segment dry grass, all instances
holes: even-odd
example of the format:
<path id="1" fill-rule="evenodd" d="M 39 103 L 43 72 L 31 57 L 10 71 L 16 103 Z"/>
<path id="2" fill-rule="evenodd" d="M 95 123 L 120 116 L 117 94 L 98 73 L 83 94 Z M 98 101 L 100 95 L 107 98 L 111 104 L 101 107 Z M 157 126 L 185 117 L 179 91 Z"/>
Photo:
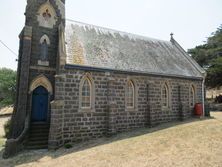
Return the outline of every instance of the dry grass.
<path id="1" fill-rule="evenodd" d="M 0 117 L 0 138 L 4 136 L 5 136 L 4 128 L 4 124 L 9 120 L 11 116 L 3 116 L 5 117 Z"/>
<path id="2" fill-rule="evenodd" d="M 62 148 L 56 151 L 51 152 L 43 151 L 26 151 L 11 159 L 5 160 L 0 159 L 0 166 L 14 166 L 27 167 L 31 166 L 62 167 L 109 167 L 113 166 L 122 167 L 172 167 L 172 166 L 187 167 L 197 166 L 202 167 L 222 167 L 222 112 L 215 112 L 211 114 L 216 118 L 214 119 L 194 120 L 183 123 L 173 123 L 162 125 L 158 127 L 149 129 L 142 129 L 131 132 L 120 134 L 114 138 L 104 139 L 99 139 L 95 141 L 91 141 L 80 145 L 76 145 L 72 148 L 68 150 Z"/>
<path id="3" fill-rule="evenodd" d="M 6 106 L 8 107 L 0 108 L 0 116 L 5 115 L 11 115 L 13 112 L 13 107 L 11 106 Z"/>
<path id="4" fill-rule="evenodd" d="M 5 143 L 5 140 L 7 139 L 4 138 L 5 134 L 4 129 L 4 125 L 10 118 L 10 116 L 1 116 L 0 119 L 0 150 L 2 150 Z M 0 165 L 1 167 L 1 163 Z"/>

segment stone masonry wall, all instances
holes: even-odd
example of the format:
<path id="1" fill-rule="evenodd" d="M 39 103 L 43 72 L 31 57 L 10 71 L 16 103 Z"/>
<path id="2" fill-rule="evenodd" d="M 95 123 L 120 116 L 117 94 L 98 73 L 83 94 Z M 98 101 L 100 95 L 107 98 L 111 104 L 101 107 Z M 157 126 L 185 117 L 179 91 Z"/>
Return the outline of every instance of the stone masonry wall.
<path id="1" fill-rule="evenodd" d="M 55 84 L 55 99 L 62 101 L 63 106 L 60 111 L 56 110 L 56 117 L 54 117 L 54 111 L 52 109 L 51 122 L 58 122 L 58 117 L 60 120 L 59 126 L 62 126 L 61 131 L 55 134 L 60 134 L 58 143 L 63 143 L 81 141 L 100 137 L 105 135 L 109 135 L 109 131 L 113 134 L 136 128 L 160 124 L 166 122 L 178 120 L 181 117 L 179 104 L 179 85 L 181 88 L 181 92 L 182 110 L 184 118 L 189 118 L 192 114 L 192 108 L 189 107 L 189 88 L 192 83 L 196 89 L 196 102 L 201 102 L 201 80 L 172 78 L 157 76 L 131 75 L 116 73 L 111 73 L 79 70 L 75 69 L 65 69 L 61 77 L 56 79 Z M 79 88 L 81 79 L 87 73 L 89 73 L 93 80 L 95 87 L 95 108 L 87 112 L 82 111 L 79 107 Z M 129 79 L 133 81 L 135 85 L 136 96 L 135 103 L 135 109 L 131 110 L 127 110 L 125 104 L 125 88 L 126 84 Z M 161 103 L 161 85 L 166 82 L 167 82 L 170 88 L 171 104 L 169 109 L 163 109 Z M 53 138 L 54 133 L 49 135 Z M 110 77 L 113 80 L 110 82 Z"/>
<path id="2" fill-rule="evenodd" d="M 39 23 L 37 18 L 38 14 L 38 11 L 41 6 L 47 2 L 44 0 L 29 0 L 28 2 L 27 0 L 27 5 L 25 14 L 26 18 L 25 24 L 32 27 L 32 38 L 30 60 L 28 63 L 30 67 L 29 72 L 29 76 L 28 78 L 29 80 L 27 85 L 29 86 L 36 77 L 43 75 L 49 80 L 54 90 L 54 80 L 55 82 L 54 76 L 56 75 L 56 71 L 58 51 L 58 28 L 60 24 L 65 22 L 61 15 L 61 10 L 60 12 L 59 8 L 54 0 L 49 1 L 56 13 L 57 17 L 57 21 L 53 28 L 48 28 L 39 26 Z M 40 41 L 40 40 L 43 35 L 47 35 L 50 41 L 50 45 L 48 47 L 48 58 L 47 60 L 49 64 L 48 66 L 43 66 L 37 63 L 40 59 L 41 50 Z M 25 92 L 29 97 L 27 103 L 27 113 L 31 113 L 31 99 L 32 95 L 27 92 Z M 51 102 L 54 98 L 54 94 L 50 96 L 50 100 Z M 49 115 L 50 113 L 50 107 L 49 109 Z"/>
<path id="3" fill-rule="evenodd" d="M 32 39 L 32 50 L 30 62 L 30 66 L 35 66 L 39 63 L 37 63 L 40 58 L 40 41 L 41 37 L 45 34 L 49 37 L 50 43 L 48 50 L 48 56 L 49 66 L 47 67 L 54 68 L 56 67 L 57 54 L 58 46 L 58 27 L 61 22 L 62 22 L 60 11 L 54 0 L 50 0 L 50 2 L 53 7 L 54 8 L 58 18 L 56 19 L 58 19 L 56 23 L 53 28 L 50 28 L 40 27 L 37 19 L 37 13 L 41 5 L 42 5 L 47 1 L 43 0 L 33 0 L 28 2 L 26 10 L 26 25 L 30 26 L 33 28 Z"/>

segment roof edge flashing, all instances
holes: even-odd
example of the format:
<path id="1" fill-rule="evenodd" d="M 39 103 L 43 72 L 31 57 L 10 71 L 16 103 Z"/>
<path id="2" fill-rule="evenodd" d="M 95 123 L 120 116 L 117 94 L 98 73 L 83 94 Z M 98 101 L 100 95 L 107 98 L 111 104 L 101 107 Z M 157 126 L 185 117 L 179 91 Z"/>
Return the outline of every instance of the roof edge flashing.
<path id="1" fill-rule="evenodd" d="M 132 75 L 134 74 L 139 75 L 137 74 L 144 75 L 150 75 L 155 76 L 168 77 L 177 78 L 192 79 L 201 80 L 204 78 L 200 77 L 188 76 L 180 75 L 166 74 L 150 72 L 136 71 L 130 71 L 115 69 L 106 68 L 98 67 L 87 66 L 83 65 L 73 64 L 65 64 L 64 68 L 67 69 L 71 69 L 88 70 L 102 72 L 114 72 L 128 74 L 132 74 Z"/>
<path id="2" fill-rule="evenodd" d="M 194 59 L 187 54 L 187 53 L 179 43 L 173 38 L 170 39 L 172 40 L 170 40 L 173 45 L 177 47 L 180 52 L 181 50 L 182 55 L 184 55 L 184 56 L 195 68 L 203 77 L 204 79 L 206 76 L 206 72 Z"/>

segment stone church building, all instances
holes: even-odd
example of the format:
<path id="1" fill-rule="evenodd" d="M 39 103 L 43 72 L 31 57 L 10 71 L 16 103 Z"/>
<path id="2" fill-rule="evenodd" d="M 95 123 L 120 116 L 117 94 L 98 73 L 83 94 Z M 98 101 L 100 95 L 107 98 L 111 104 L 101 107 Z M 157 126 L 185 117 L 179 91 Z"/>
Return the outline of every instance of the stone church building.
<path id="1" fill-rule="evenodd" d="M 65 20 L 65 0 L 28 0 L 25 15 L 26 19 L 24 28 L 19 36 L 20 40 L 17 79 L 17 93 L 10 134 L 10 139 L 6 141 L 5 157 L 11 156 L 23 148 L 33 149 L 44 148 L 55 149 L 69 142 L 78 142 L 100 137 L 114 135 L 120 132 L 142 127 L 149 127 L 166 122 L 185 119 L 192 116 L 194 104 L 198 102 L 204 102 L 204 87 L 205 71 L 191 58 L 171 35 L 170 41 L 159 40 L 127 33 L 73 21 Z"/>

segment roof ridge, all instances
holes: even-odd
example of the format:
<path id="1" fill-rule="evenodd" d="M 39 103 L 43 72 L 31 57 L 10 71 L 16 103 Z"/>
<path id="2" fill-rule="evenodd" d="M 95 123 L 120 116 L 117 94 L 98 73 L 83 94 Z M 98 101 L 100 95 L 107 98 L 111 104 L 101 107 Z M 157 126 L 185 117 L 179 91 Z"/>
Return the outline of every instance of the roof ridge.
<path id="1" fill-rule="evenodd" d="M 92 24 L 86 23 L 80 21 L 76 21 L 71 19 L 66 19 L 66 21 L 73 22 L 79 24 L 83 26 L 87 26 L 92 28 L 96 28 L 102 30 L 108 31 L 108 32 L 112 31 L 112 33 L 119 33 L 121 35 L 122 33 L 123 37 L 125 35 L 127 35 L 129 38 L 130 36 L 136 39 L 148 40 L 155 41 L 164 42 L 171 43 L 170 41 L 159 39 L 154 38 L 141 35 L 127 32 L 123 31 L 110 28 L 100 26 Z"/>

